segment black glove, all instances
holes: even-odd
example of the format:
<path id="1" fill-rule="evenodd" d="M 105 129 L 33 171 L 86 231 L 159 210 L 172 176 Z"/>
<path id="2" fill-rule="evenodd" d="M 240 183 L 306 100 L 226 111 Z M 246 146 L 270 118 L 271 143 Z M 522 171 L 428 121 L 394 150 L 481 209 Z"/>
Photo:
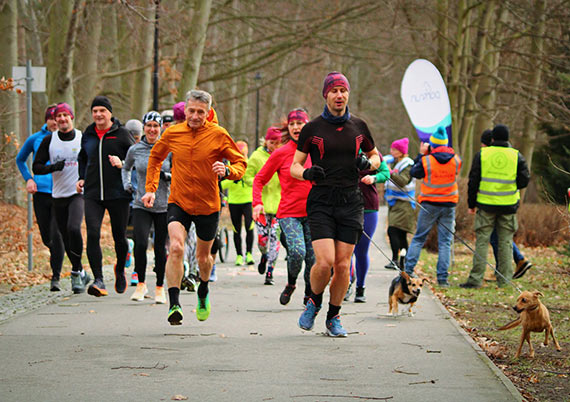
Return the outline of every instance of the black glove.
<path id="1" fill-rule="evenodd" d="M 64 169 L 65 165 L 65 160 L 61 160 L 49 166 L 51 167 L 50 170 L 51 172 L 60 171 Z"/>
<path id="2" fill-rule="evenodd" d="M 305 180 L 312 181 L 316 181 L 324 179 L 326 176 L 324 169 L 320 166 L 316 165 L 304 170 L 303 175 L 302 175 Z"/>
<path id="3" fill-rule="evenodd" d="M 355 163 L 357 168 L 357 169 L 361 171 L 364 170 L 368 170 L 371 166 L 371 164 L 369 160 L 366 156 L 366 155 L 362 153 L 357 156 Z"/>
<path id="4" fill-rule="evenodd" d="M 233 182 L 236 184 L 240 183 L 242 180 L 242 179 L 238 180 L 234 180 Z"/>

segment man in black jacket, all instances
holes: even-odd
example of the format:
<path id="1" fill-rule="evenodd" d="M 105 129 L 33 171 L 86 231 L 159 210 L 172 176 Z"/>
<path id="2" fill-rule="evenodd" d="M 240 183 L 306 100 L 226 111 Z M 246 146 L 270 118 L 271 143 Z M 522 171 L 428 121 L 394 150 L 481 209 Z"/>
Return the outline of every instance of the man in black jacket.
<path id="1" fill-rule="evenodd" d="M 115 274 L 115 289 L 117 293 L 124 293 L 127 285 L 124 267 L 128 250 L 128 245 L 126 237 L 126 228 L 129 211 L 129 206 L 132 196 L 123 189 L 121 174 L 122 163 L 130 146 L 134 143 L 134 139 L 128 130 L 116 119 L 112 115 L 112 107 L 109 99 L 104 96 L 96 96 L 92 102 L 91 109 L 94 122 L 85 129 L 81 143 L 81 150 L 78 157 L 79 167 L 79 180 L 76 187 L 78 193 L 83 192 L 85 203 L 85 217 L 87 232 L 87 254 L 90 266 L 94 276 L 94 282 L 88 289 L 89 294 L 98 297 L 108 295 L 103 279 L 102 266 L 102 254 L 100 244 L 100 236 L 102 221 L 106 209 L 109 213 L 117 260 L 114 268 Z"/>

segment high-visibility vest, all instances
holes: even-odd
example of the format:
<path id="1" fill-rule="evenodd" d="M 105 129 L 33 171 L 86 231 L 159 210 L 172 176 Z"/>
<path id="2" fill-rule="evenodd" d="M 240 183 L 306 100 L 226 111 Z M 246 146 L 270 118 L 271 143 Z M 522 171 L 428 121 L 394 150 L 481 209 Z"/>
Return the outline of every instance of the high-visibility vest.
<path id="1" fill-rule="evenodd" d="M 446 163 L 441 165 L 433 155 L 429 155 L 422 158 L 422 163 L 425 175 L 421 183 L 420 192 L 418 199 L 420 203 L 424 201 L 441 202 L 450 202 L 457 203 L 459 199 L 457 182 L 456 178 L 461 167 L 461 159 L 456 155 Z"/>
<path id="2" fill-rule="evenodd" d="M 477 196 L 477 202 L 481 204 L 503 206 L 514 205 L 518 202 L 520 195 L 516 182 L 518 159 L 518 150 L 512 148 L 492 146 L 481 149 L 481 179 Z"/>
<path id="3" fill-rule="evenodd" d="M 396 201 L 399 200 L 410 202 L 411 206 L 415 209 L 415 191 L 416 183 L 413 177 L 412 180 L 405 186 L 403 188 L 398 186 L 392 181 L 388 180 L 385 184 L 385 199 L 389 206 L 395 205 Z M 413 161 L 410 157 L 405 157 L 394 166 L 394 169 L 401 172 L 409 166 L 413 165 Z"/>

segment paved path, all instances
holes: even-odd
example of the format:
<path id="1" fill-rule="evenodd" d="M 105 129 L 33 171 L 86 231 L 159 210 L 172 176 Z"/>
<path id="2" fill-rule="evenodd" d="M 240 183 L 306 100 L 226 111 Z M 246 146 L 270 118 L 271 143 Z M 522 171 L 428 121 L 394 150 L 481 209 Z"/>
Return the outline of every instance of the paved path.
<path id="1" fill-rule="evenodd" d="M 263 278 L 256 272 L 226 264 L 218 265 L 219 280 L 211 286 L 212 314 L 206 322 L 198 322 L 193 312 L 196 302 L 196 293 L 183 292 L 184 325 L 175 328 L 166 322 L 167 306 L 153 304 L 152 299 L 137 303 L 129 300 L 133 287 L 123 296 L 110 291 L 109 297 L 97 299 L 85 294 L 63 298 L 28 313 L 20 313 L 0 324 L 0 400 L 5 401 L 162 401 L 180 395 L 194 401 L 338 401 L 365 400 L 424 401 L 509 401 L 522 399 L 514 387 L 470 340 L 427 289 L 419 299 L 416 316 L 387 317 L 387 290 L 395 272 L 382 269 L 387 260 L 375 249 L 371 249 L 372 268 L 367 283 L 367 304 L 346 303 L 342 309 L 342 322 L 351 335 L 344 339 L 333 339 L 323 336 L 325 311 L 318 316 L 314 332 L 304 332 L 295 325 L 302 310 L 302 278 L 289 306 L 280 306 L 278 297 L 286 281 L 285 264 L 281 256 L 277 269 L 275 286 L 263 286 Z M 384 237 L 386 217 L 382 217 L 375 240 L 388 252 Z"/>

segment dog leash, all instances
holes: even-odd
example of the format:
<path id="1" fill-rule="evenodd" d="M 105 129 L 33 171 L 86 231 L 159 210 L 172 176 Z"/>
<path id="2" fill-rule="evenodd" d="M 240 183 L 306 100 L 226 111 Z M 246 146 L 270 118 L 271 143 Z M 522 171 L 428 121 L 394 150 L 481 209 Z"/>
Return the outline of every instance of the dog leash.
<path id="1" fill-rule="evenodd" d="M 362 232 L 370 241 L 381 253 L 387 259 L 394 264 L 394 265 L 401 275 L 402 271 L 397 263 L 395 262 L 390 258 L 384 252 L 374 241 L 365 231 Z"/>

